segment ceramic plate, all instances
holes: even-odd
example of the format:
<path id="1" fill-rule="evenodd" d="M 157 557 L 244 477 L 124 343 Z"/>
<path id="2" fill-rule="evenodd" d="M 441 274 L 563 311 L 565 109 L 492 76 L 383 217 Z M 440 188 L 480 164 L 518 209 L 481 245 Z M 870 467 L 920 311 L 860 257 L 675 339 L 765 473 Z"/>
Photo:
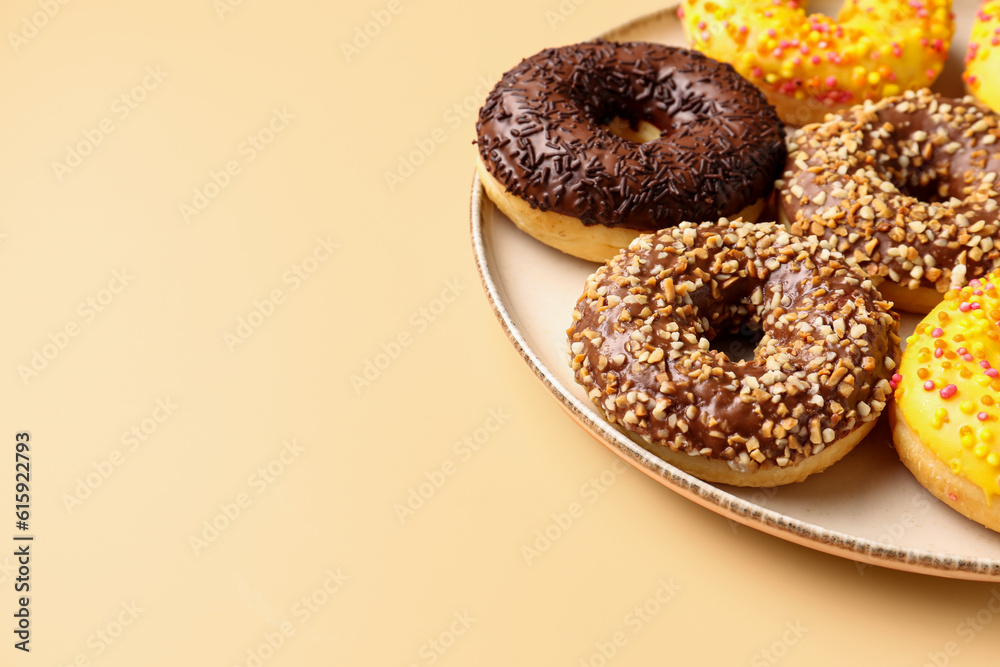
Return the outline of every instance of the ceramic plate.
<path id="1" fill-rule="evenodd" d="M 565 331 L 586 279 L 597 265 L 555 251 L 519 231 L 486 197 L 477 177 L 472 189 L 471 226 L 475 256 L 485 290 L 502 327 L 531 370 L 575 420 L 619 456 L 674 491 L 734 521 L 808 547 L 861 562 L 903 570 L 964 579 L 1000 580 L 1000 535 L 966 519 L 932 497 L 914 479 L 896 457 L 885 417 L 854 451 L 830 469 L 799 484 L 771 489 L 746 489 L 702 482 L 651 454 L 605 422 L 575 382 L 567 362 Z M 639 19 L 603 35 L 608 39 L 653 41 L 681 45 L 685 44 L 676 12 L 671 9 Z M 956 2 L 957 26 L 951 57 L 938 88 L 944 94 L 961 95 L 960 75 L 974 4 Z M 901 334 L 910 334 L 920 318 L 904 315 Z"/>

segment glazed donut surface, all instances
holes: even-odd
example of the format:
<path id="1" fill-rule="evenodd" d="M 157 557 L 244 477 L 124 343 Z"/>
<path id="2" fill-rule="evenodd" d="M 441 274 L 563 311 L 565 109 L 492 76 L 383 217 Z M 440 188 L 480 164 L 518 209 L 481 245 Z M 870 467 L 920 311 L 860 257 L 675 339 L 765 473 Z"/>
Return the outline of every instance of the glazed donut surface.
<path id="1" fill-rule="evenodd" d="M 580 221 L 584 225 L 651 231 L 689 219 L 712 219 L 737 214 L 768 195 L 783 166 L 785 151 L 783 126 L 764 96 L 730 67 L 695 52 L 660 44 L 596 42 L 544 50 L 505 74 L 482 107 L 477 125 L 479 155 L 484 169 L 507 191 L 541 212 L 550 212 Z M 637 141 L 639 131 L 654 127 L 653 141 Z"/>
<path id="2" fill-rule="evenodd" d="M 925 312 L 938 303 L 943 293 L 1000 266 L 1000 250 L 997 246 L 1000 210 L 1000 118 L 968 97 L 954 100 L 923 90 L 855 107 L 825 122 L 800 129 L 790 137 L 787 169 L 779 183 L 781 216 L 794 233 L 821 235 L 832 240 L 850 264 L 860 267 L 877 282 L 884 296 L 905 310 Z"/>
<path id="3" fill-rule="evenodd" d="M 826 113 L 842 110 L 865 100 L 874 100 L 931 85 L 941 71 L 947 57 L 953 32 L 950 0 L 845 0 L 837 20 L 821 14 L 807 15 L 805 3 L 794 0 L 683 0 L 680 13 L 689 45 L 713 57 L 734 64 L 737 70 L 764 91 L 785 122 L 796 126 L 822 121 Z"/>
<path id="4" fill-rule="evenodd" d="M 1000 370 L 993 365 L 1000 365 L 1000 272 L 994 272 L 980 280 L 974 278 L 968 286 L 952 291 L 918 326 L 909 338 L 896 375 L 891 382 L 895 389 L 894 442 L 902 460 L 921 483 L 937 497 L 964 514 L 996 530 L 1000 530 L 1000 462 Z"/>
<path id="5" fill-rule="evenodd" d="M 1000 0 L 984 0 L 976 15 L 967 50 L 965 61 L 966 68 L 963 77 L 968 91 L 996 112 L 1000 113 L 1000 47 Z"/>
<path id="6" fill-rule="evenodd" d="M 798 481 L 838 460 L 867 433 L 885 408 L 899 342 L 896 319 L 869 280 L 846 263 L 828 240 L 791 236 L 778 224 L 722 220 L 716 223 L 685 224 L 636 238 L 629 248 L 591 276 L 573 314 L 573 324 L 568 331 L 572 367 L 576 379 L 607 418 L 652 452 L 707 481 L 753 486 L 768 486 Z M 762 327 L 763 335 L 750 361 L 734 360 L 711 346 L 716 335 L 749 324 Z"/>

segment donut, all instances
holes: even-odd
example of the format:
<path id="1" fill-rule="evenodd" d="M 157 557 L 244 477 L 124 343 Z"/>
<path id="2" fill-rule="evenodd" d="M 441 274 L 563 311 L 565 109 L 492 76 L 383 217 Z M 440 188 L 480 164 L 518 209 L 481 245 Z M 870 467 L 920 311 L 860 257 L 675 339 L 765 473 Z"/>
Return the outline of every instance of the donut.
<path id="1" fill-rule="evenodd" d="M 1000 56 L 996 47 L 1000 47 L 1000 0 L 985 0 L 976 15 L 966 54 L 963 78 L 968 92 L 974 95 L 983 103 L 1000 113 L 1000 80 L 997 75 L 1000 70 Z"/>
<path id="2" fill-rule="evenodd" d="M 567 332 L 573 376 L 607 420 L 658 457 L 705 481 L 745 486 L 771 486 L 796 482 L 840 460 L 871 430 L 891 395 L 890 380 L 899 353 L 898 320 L 866 275 L 850 267 L 828 240 L 790 235 L 780 224 L 722 220 L 712 223 L 686 223 L 635 238 L 628 248 L 590 275 Z M 735 360 L 712 345 L 716 335 L 744 327 L 759 328 L 763 333 L 751 360 Z"/>
<path id="3" fill-rule="evenodd" d="M 903 310 L 925 313 L 940 302 L 942 294 L 1000 266 L 998 228 L 1000 153 L 1000 123 L 997 116 L 968 97 L 957 99 L 942 97 L 924 89 L 873 103 L 869 101 L 823 123 L 799 129 L 790 137 L 787 168 L 779 182 L 779 217 L 795 233 L 820 235 L 833 240 L 850 264 L 861 267 L 877 284 L 884 297 Z"/>
<path id="4" fill-rule="evenodd" d="M 688 44 L 714 58 L 734 64 L 738 71 L 763 90 L 786 124 L 798 126 L 821 121 L 827 112 L 836 112 L 862 102 L 900 94 L 906 90 L 929 86 L 941 72 L 948 54 L 954 28 L 950 0 L 845 0 L 837 20 L 820 14 L 807 15 L 803 3 L 796 0 L 683 0 L 679 10 Z"/>
<path id="5" fill-rule="evenodd" d="M 907 341 L 897 375 L 893 376 L 894 399 L 890 413 L 894 443 L 901 460 L 921 484 L 935 496 L 964 515 L 994 530 L 1000 531 L 1000 503 L 996 499 L 1000 492 L 1000 368 L 1000 314 L 1000 271 L 995 271 L 958 290 L 949 291 L 944 300 L 926 316 Z"/>
<path id="6" fill-rule="evenodd" d="M 658 44 L 595 42 L 544 50 L 506 73 L 488 96 L 477 122 L 478 172 L 486 193 L 517 226 L 546 244 L 577 257 L 600 262 L 613 256 L 639 233 L 674 225 L 686 219 L 711 220 L 739 214 L 756 219 L 786 159 L 783 126 L 764 96 L 730 67 L 688 50 Z"/>

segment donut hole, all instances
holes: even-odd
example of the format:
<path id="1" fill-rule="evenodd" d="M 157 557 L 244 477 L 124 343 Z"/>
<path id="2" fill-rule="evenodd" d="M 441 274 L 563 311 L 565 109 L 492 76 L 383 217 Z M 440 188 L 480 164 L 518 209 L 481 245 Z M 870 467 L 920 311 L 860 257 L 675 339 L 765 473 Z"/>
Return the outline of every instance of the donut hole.
<path id="1" fill-rule="evenodd" d="M 635 69 L 623 72 L 619 67 L 601 67 L 588 72 L 576 71 L 570 87 L 569 96 L 591 122 L 604 131 L 627 142 L 640 144 L 655 141 L 673 132 L 675 128 L 691 122 L 697 116 L 688 109 L 680 107 L 673 91 L 658 81 L 658 73 L 640 64 Z M 715 115 L 706 111 L 703 115 Z"/>
<path id="2" fill-rule="evenodd" d="M 751 362 L 755 357 L 757 347 L 763 337 L 763 329 L 750 323 L 745 323 L 739 329 L 721 332 L 711 341 L 711 345 L 714 350 L 724 353 L 732 362 Z"/>
<path id="3" fill-rule="evenodd" d="M 962 191 L 961 184 L 953 182 L 947 163 L 937 165 L 921 161 L 904 165 L 897 160 L 893 160 L 887 167 L 886 179 L 893 183 L 901 193 L 916 200 L 928 203 L 940 203 L 949 201 L 953 197 L 964 199 L 968 194 Z"/>
<path id="4" fill-rule="evenodd" d="M 808 2 L 800 3 L 806 14 L 819 14 L 830 18 L 839 21 L 844 10 L 845 6 L 844 0 L 808 0 Z"/>
<path id="5" fill-rule="evenodd" d="M 870 149 L 881 164 L 883 177 L 891 182 L 903 195 L 925 203 L 942 203 L 954 198 L 964 200 L 969 193 L 965 191 L 966 183 L 963 178 L 953 178 L 952 166 L 956 161 L 955 151 L 945 153 L 944 146 L 951 143 L 947 137 L 933 135 L 923 122 L 912 123 L 907 120 L 902 121 L 894 114 L 878 113 L 879 120 L 894 127 L 887 140 L 885 148 L 881 150 Z"/>
<path id="6" fill-rule="evenodd" d="M 650 122 L 642 119 L 630 121 L 623 117 L 617 116 L 601 128 L 618 137 L 634 143 L 646 143 L 657 140 L 661 137 L 664 130 Z"/>

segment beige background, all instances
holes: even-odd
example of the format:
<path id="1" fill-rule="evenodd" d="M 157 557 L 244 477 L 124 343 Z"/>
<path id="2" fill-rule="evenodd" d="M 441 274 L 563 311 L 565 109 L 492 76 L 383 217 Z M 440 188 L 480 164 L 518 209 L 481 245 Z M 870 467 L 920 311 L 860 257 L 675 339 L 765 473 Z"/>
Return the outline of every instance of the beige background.
<path id="1" fill-rule="evenodd" d="M 0 473 L 0 554 L 13 553 L 13 436 L 29 430 L 32 446 L 31 654 L 13 650 L 14 558 L 0 556 L 0 665 L 518 665 L 783 664 L 978 665 L 1000 649 L 1000 586 L 904 574 L 826 556 L 734 525 L 625 468 L 570 420 L 523 365 L 500 329 L 478 284 L 468 238 L 468 193 L 473 170 L 474 113 L 491 82 L 520 59 L 546 46 L 577 41 L 661 6 L 649 0 L 476 3 L 436 0 L 346 3 L 192 0 L 164 3 L 11 0 L 0 9 L 5 45 L 0 46 L 0 283 L 3 341 L 0 363 L 0 435 L 9 469 Z M 355 32 L 380 17 L 383 24 L 366 43 Z M 558 536 L 546 547 L 536 530 Z"/>

